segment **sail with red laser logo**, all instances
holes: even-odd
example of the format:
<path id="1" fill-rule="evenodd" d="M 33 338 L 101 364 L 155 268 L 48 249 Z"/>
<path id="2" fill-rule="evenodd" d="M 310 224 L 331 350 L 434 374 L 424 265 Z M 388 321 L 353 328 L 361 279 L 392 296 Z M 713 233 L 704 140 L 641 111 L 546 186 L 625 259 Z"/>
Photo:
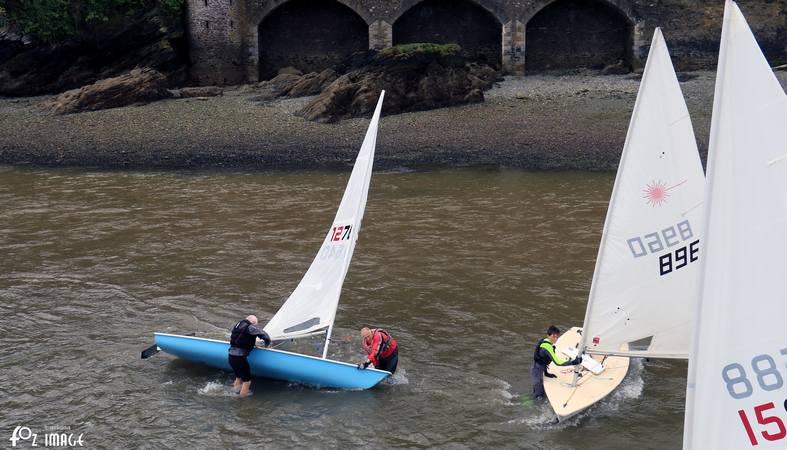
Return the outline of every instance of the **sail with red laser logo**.
<path id="1" fill-rule="evenodd" d="M 687 358 L 689 349 L 686 344 L 697 299 L 702 204 L 705 180 L 690 118 L 661 31 L 656 29 L 609 207 L 586 312 L 581 349 L 589 353 L 648 357 Z"/>
<path id="2" fill-rule="evenodd" d="M 698 297 L 701 215 L 705 180 L 688 111 L 661 30 L 656 28 L 629 127 L 602 234 L 583 327 L 573 327 L 556 342 L 557 351 L 572 359 L 583 353 L 581 368 L 577 373 L 572 367 L 551 367 L 549 371 L 558 377 L 544 380 L 545 391 L 552 407 L 560 420 L 570 417 L 598 402 L 618 386 L 628 371 L 630 357 L 688 358 L 687 342 Z"/>

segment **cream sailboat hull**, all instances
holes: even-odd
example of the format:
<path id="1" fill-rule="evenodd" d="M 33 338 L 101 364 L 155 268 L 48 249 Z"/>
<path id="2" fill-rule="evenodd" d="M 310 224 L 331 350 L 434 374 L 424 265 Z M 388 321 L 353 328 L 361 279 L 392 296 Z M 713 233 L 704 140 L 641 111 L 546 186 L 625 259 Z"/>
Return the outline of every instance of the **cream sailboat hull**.
<path id="1" fill-rule="evenodd" d="M 558 378 L 544 378 L 544 386 L 547 397 L 560 422 L 581 412 L 606 397 L 623 381 L 629 368 L 630 358 L 626 357 L 610 356 L 605 358 L 597 354 L 592 357 L 599 362 L 603 361 L 604 371 L 597 376 L 587 370 L 582 371 L 582 375 L 578 380 L 576 386 L 572 387 L 572 383 L 574 376 L 574 366 L 557 366 L 553 363 L 549 365 L 549 372 Z M 562 335 L 555 344 L 558 355 L 565 356 L 564 350 L 570 347 L 576 349 L 581 339 L 581 328 L 573 327 Z"/>

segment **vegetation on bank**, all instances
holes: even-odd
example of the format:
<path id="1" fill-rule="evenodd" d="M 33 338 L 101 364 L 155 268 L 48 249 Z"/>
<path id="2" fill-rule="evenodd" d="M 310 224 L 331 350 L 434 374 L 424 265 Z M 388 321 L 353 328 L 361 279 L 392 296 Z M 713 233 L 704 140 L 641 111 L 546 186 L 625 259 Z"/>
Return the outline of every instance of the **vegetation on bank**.
<path id="1" fill-rule="evenodd" d="M 446 44 L 424 43 L 412 43 L 408 44 L 403 44 L 382 50 L 379 55 L 384 58 L 401 59 L 408 59 L 415 55 L 422 54 L 429 54 L 437 56 L 454 56 L 460 54 L 462 49 L 459 45 L 454 43 Z"/>
<path id="2" fill-rule="evenodd" d="M 51 43 L 88 34 L 95 27 L 115 20 L 156 9 L 165 14 L 179 14 L 183 7 L 185 0 L 0 0 L 0 20 L 4 17 L 8 24 L 21 33 L 29 36 L 39 42 Z"/>

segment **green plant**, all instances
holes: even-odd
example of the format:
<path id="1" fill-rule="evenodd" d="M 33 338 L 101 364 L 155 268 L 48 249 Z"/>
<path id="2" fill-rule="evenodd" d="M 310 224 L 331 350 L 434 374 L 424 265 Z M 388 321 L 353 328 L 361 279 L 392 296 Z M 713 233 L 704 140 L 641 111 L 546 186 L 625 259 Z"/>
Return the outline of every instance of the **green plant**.
<path id="1" fill-rule="evenodd" d="M 0 0 L 0 7 L 5 13 L 9 22 L 15 26 L 23 33 L 29 35 L 40 42 L 54 42 L 77 35 L 89 27 L 109 22 L 114 19 L 142 12 L 157 10 L 163 13 L 172 14 L 181 11 L 185 0 L 26 0 L 22 1 L 12 0 Z"/>
<path id="2" fill-rule="evenodd" d="M 6 11 L 4 6 L 4 2 L 0 2 L 0 28 L 6 27 L 7 23 Z"/>
<path id="3" fill-rule="evenodd" d="M 9 11 L 9 21 L 18 26 L 23 33 L 42 41 L 49 42 L 74 33 L 74 24 L 68 17 L 68 0 L 27 0 L 19 4 L 18 9 Z"/>
<path id="4" fill-rule="evenodd" d="M 180 12 L 183 7 L 185 0 L 159 0 L 160 5 L 165 9 L 169 10 L 171 12 Z"/>
<path id="5" fill-rule="evenodd" d="M 431 54 L 439 56 L 452 56 L 461 53 L 461 47 L 457 44 L 453 43 L 447 44 L 423 43 L 411 43 L 398 45 L 381 51 L 380 55 L 385 58 L 405 59 L 417 54 Z"/>

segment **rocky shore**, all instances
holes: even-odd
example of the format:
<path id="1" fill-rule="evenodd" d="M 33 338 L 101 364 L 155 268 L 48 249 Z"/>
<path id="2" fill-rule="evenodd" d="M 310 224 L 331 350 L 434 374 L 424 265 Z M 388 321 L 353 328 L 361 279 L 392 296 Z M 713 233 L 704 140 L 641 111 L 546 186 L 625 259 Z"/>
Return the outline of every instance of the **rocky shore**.
<path id="1" fill-rule="evenodd" d="M 200 168 L 303 169 L 344 167 L 354 161 L 369 119 L 351 119 L 329 124 L 309 121 L 294 114 L 315 97 L 285 98 L 260 102 L 253 86 L 226 87 L 221 96 L 176 98 L 143 105 L 65 115 L 53 115 L 40 105 L 51 97 L 0 98 L 0 164 L 19 164 L 113 168 Z M 482 166 L 564 170 L 611 170 L 617 166 L 639 82 L 636 75 L 601 76 L 593 75 L 509 77 L 485 93 L 485 102 L 386 116 L 381 120 L 376 166 L 381 169 L 437 167 Z M 711 72 L 684 73 L 682 87 L 690 110 L 703 159 L 706 154 L 715 74 Z M 784 87 L 787 83 L 787 72 L 776 72 Z"/>

